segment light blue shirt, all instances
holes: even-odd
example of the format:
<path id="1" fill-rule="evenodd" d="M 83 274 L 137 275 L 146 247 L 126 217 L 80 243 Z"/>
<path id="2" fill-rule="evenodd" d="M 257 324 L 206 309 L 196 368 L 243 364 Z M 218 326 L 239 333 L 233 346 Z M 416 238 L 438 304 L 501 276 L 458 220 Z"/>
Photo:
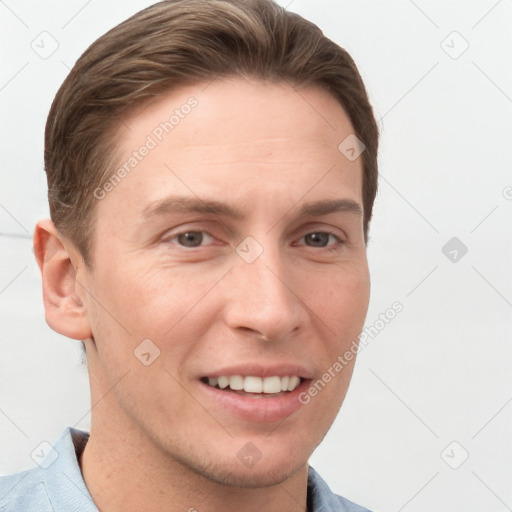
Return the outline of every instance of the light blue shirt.
<path id="1" fill-rule="evenodd" d="M 36 468 L 13 475 L 0 477 L 0 512 L 98 512 L 85 484 L 76 458 L 82 453 L 89 437 L 88 433 L 68 427 L 52 448 L 49 444 L 40 448 L 41 452 L 35 452 L 35 458 L 41 455 L 41 461 Z M 310 512 L 369 512 L 369 511 L 340 496 L 335 495 L 317 473 L 310 466 L 308 477 L 308 502 L 311 506 Z"/>

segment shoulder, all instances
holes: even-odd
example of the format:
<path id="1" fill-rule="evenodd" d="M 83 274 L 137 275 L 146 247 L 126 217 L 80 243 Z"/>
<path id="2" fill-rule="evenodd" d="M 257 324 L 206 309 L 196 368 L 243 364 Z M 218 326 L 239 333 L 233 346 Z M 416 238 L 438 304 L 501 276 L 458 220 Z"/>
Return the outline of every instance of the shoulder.
<path id="1" fill-rule="evenodd" d="M 0 512 L 17 512 L 21 511 L 42 512 L 54 512 L 45 486 L 43 471 L 38 467 L 33 469 L 12 475 L 0 477 Z"/>
<path id="2" fill-rule="evenodd" d="M 334 494 L 325 482 L 312 467 L 309 467 L 308 478 L 308 493 L 311 506 L 311 512 L 370 512 L 369 510 L 341 496 Z"/>
<path id="3" fill-rule="evenodd" d="M 0 512 L 52 512 L 58 510 L 64 510 L 68 512 L 98 512 L 83 480 L 77 459 L 87 442 L 88 437 L 87 433 L 68 427 L 53 446 L 47 443 L 42 447 L 38 456 L 42 459 L 35 468 L 12 475 L 0 477 Z"/>
<path id="4" fill-rule="evenodd" d="M 370 510 L 355 503 L 343 497 L 338 495 L 334 495 L 338 500 L 340 504 L 340 511 L 353 512 L 371 512 Z"/>

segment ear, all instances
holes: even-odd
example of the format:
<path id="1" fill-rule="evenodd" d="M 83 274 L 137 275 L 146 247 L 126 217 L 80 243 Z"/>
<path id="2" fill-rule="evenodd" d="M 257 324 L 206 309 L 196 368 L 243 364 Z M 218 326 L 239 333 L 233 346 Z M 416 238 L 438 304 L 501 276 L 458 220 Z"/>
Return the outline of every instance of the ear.
<path id="1" fill-rule="evenodd" d="M 73 260 L 55 226 L 50 219 L 39 220 L 36 226 L 33 239 L 34 247 L 34 252 L 42 277 L 43 297 L 46 321 L 53 330 L 72 339 L 85 340 L 92 337 L 87 311 L 86 307 L 77 292 L 82 285 L 76 280 L 79 267 L 85 267 L 83 260 L 77 251 L 73 253 Z"/>

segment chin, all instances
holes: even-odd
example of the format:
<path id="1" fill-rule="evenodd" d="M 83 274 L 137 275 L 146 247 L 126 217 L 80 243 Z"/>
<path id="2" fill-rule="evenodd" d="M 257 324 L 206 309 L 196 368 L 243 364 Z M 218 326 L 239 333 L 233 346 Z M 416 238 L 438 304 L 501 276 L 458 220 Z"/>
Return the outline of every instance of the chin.
<path id="1" fill-rule="evenodd" d="M 201 475 L 218 484 L 230 487 L 247 488 L 263 488 L 278 485 L 284 482 L 290 478 L 306 464 L 305 462 L 301 463 L 294 461 L 290 461 L 285 465 L 278 466 L 274 464 L 265 464 L 261 460 L 258 464 L 251 468 L 230 467 L 219 465 L 209 468 L 201 473 Z"/>
<path id="2" fill-rule="evenodd" d="M 307 465 L 307 457 L 298 458 L 297 454 L 279 457 L 262 458 L 251 465 L 238 461 L 234 462 L 232 458 L 226 461 L 225 454 L 218 454 L 217 461 L 211 461 L 215 454 L 209 453 L 208 457 L 194 458 L 190 457 L 184 458 L 180 457 L 179 462 L 189 470 L 203 477 L 212 482 L 228 487 L 251 488 L 261 488 L 274 486 L 286 481 L 301 469 Z"/>

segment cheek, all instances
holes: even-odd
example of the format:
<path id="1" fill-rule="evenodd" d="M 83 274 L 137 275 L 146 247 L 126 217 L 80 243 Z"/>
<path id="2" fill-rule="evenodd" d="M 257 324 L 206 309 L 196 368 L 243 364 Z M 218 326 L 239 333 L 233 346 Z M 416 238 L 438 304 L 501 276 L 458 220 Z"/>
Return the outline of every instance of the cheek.
<path id="1" fill-rule="evenodd" d="M 337 347 L 350 342 L 360 334 L 366 315 L 369 301 L 370 287 L 368 270 L 365 264 L 360 265 L 348 265 L 318 280 L 316 284 L 307 294 L 306 304 L 313 310 L 321 321 L 329 328 L 330 338 L 336 337 L 335 343 Z"/>
<path id="2" fill-rule="evenodd" d="M 315 354 L 320 358 L 319 363 L 322 373 L 316 386 L 313 382 L 309 392 L 310 403 L 306 406 L 314 408 L 315 421 L 328 427 L 334 420 L 342 404 L 348 389 L 356 360 L 358 339 L 363 327 L 368 307 L 370 286 L 368 272 L 364 267 L 353 268 L 350 272 L 346 269 L 322 283 L 318 283 L 315 293 L 310 293 L 308 305 L 315 314 L 311 318 L 316 317 L 316 332 L 321 334 L 316 342 Z"/>
<path id="3" fill-rule="evenodd" d="M 106 321 L 112 320 L 123 327 L 134 336 L 140 336 L 149 337 L 150 333 L 145 331 L 151 326 L 163 328 L 163 323 L 167 323 L 167 329 L 171 328 L 171 322 L 174 315 L 173 310 L 180 309 L 181 300 L 175 300 L 183 294 L 182 286 L 178 277 L 173 279 L 172 272 L 162 273 L 148 272 L 147 268 L 131 266 L 126 262 L 122 266 L 105 269 L 98 277 L 98 282 L 102 283 L 101 288 L 97 290 L 98 296 L 108 312 L 106 316 Z"/>
<path id="4" fill-rule="evenodd" d="M 120 344 L 129 344 L 132 351 L 143 339 L 150 338 L 164 353 L 172 341 L 172 349 L 177 356 L 182 347 L 185 352 L 191 345 L 190 340 L 201 336 L 213 320 L 217 310 L 215 287 L 223 274 L 214 269 L 206 274 L 193 269 L 175 268 L 153 262 L 142 266 L 124 264 L 122 268 L 114 268 L 98 277 L 98 282 L 105 283 L 98 292 L 106 311 L 99 311 L 104 326 L 102 330 L 109 330 L 119 341 L 117 350 L 125 350 Z"/>

